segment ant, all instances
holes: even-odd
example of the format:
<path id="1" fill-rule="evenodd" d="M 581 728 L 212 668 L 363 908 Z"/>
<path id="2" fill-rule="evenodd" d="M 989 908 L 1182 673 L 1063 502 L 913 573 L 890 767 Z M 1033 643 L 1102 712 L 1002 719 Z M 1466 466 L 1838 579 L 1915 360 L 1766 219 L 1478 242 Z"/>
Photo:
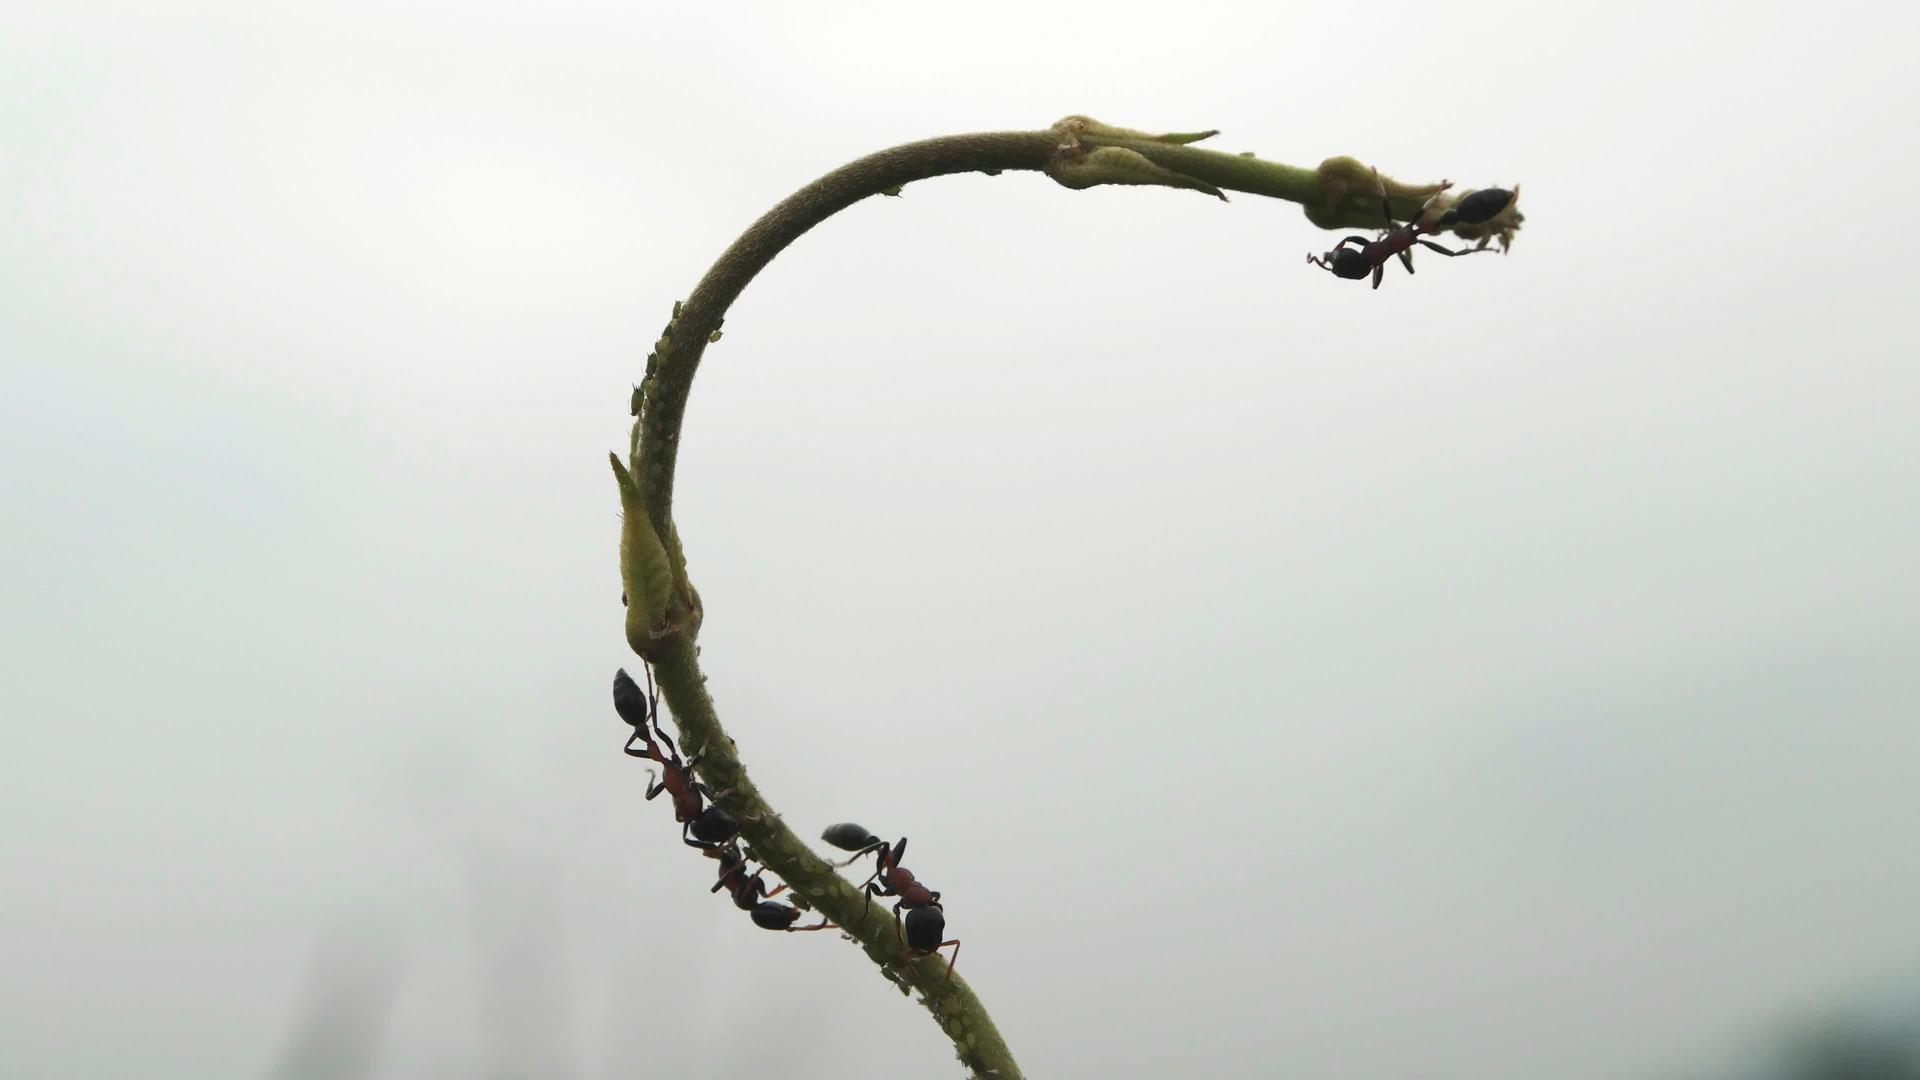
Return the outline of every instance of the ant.
<path id="1" fill-rule="evenodd" d="M 891 845 L 853 822 L 832 825 L 822 833 L 823 840 L 842 849 L 856 852 L 851 858 L 835 865 L 846 867 L 871 852 L 876 855 L 877 869 L 861 886 L 866 891 L 869 910 L 874 896 L 898 896 L 894 911 L 904 946 L 903 955 L 926 956 L 949 944 L 955 945 L 955 953 L 949 964 L 949 975 L 957 958 L 959 940 L 941 941 L 945 924 L 940 892 L 928 888 L 901 864 L 907 844 L 905 836 Z M 902 908 L 908 909 L 903 923 Z"/>
<path id="2" fill-rule="evenodd" d="M 719 806 L 705 806 L 702 798 L 713 799 L 713 792 L 695 778 L 693 771 L 701 756 L 682 762 L 673 743 L 660 727 L 657 695 L 648 669 L 648 689 L 645 694 L 623 669 L 616 672 L 613 691 L 615 708 L 623 720 L 635 730 L 623 749 L 627 755 L 649 759 L 661 765 L 662 775 L 648 787 L 645 798 L 650 801 L 665 791 L 673 801 L 676 821 L 683 824 L 683 843 L 710 851 L 728 845 L 739 832 L 734 818 Z M 635 742 L 644 742 L 643 748 L 635 749 Z"/>
<path id="3" fill-rule="evenodd" d="M 1395 227 L 1385 187 L 1376 168 L 1374 176 L 1387 226 L 1378 238 L 1370 241 L 1364 236 L 1346 236 L 1322 256 L 1308 255 L 1307 262 L 1325 268 L 1340 278 L 1357 280 L 1371 275 L 1374 289 L 1378 288 L 1383 280 L 1385 264 L 1397 254 L 1410 274 L 1415 273 L 1410 248 L 1417 243 L 1449 257 L 1472 254 L 1482 249 L 1455 251 L 1423 238 L 1439 231 L 1441 224 L 1450 224 L 1443 214 L 1441 222 L 1432 227 L 1423 227 L 1421 221 L 1434 199 L 1440 197 L 1437 191 L 1407 225 Z M 1455 221 L 1468 221 L 1457 206 L 1448 212 L 1455 214 Z M 1480 213 L 1488 200 L 1483 200 L 1470 207 L 1471 212 Z M 1484 221 L 1506 206 L 1502 203 L 1478 220 Z M 1463 205 L 1483 193 L 1477 192 L 1462 200 Z M 1440 192 L 1451 185 L 1443 182 Z M 1349 249 L 1349 244 L 1360 245 Z"/>
<path id="4" fill-rule="evenodd" d="M 710 892 L 728 891 L 737 907 L 748 912 L 756 925 L 766 929 L 799 932 L 838 928 L 825 920 L 817 926 L 797 927 L 792 926 L 803 914 L 800 909 L 786 904 L 770 902 L 770 898 L 786 890 L 784 883 L 768 891 L 759 871 L 748 873 L 746 859 L 737 844 L 729 843 L 725 847 L 707 851 L 708 855 L 719 860 L 718 880 Z"/>
<path id="5" fill-rule="evenodd" d="M 746 858 L 737 844 L 730 843 L 724 847 L 707 851 L 706 855 L 719 861 L 718 880 L 709 891 L 715 893 L 726 890 L 740 909 L 750 911 L 763 899 L 769 899 L 786 890 L 787 886 L 783 884 L 768 890 L 758 871 L 748 873 Z"/>

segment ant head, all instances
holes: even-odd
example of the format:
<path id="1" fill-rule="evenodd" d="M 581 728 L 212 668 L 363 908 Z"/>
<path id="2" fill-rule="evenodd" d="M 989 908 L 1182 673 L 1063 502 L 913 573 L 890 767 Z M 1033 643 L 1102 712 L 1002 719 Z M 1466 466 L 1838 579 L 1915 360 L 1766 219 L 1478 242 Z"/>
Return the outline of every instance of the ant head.
<path id="1" fill-rule="evenodd" d="M 756 925 L 768 930 L 786 930 L 803 914 L 798 908 L 772 901 L 764 901 L 757 904 L 750 913 L 752 920 Z"/>
<path id="2" fill-rule="evenodd" d="M 1371 273 L 1372 265 L 1360 250 L 1352 247 L 1342 247 L 1326 253 L 1324 265 L 1336 276 L 1345 279 L 1364 279 Z"/>
<path id="3" fill-rule="evenodd" d="M 1311 264 L 1323 267 L 1338 277 L 1349 279 L 1359 279 L 1367 277 L 1371 273 L 1372 267 L 1360 250 L 1342 246 L 1327 252 L 1321 256 L 1308 255 L 1307 260 Z"/>
<path id="4" fill-rule="evenodd" d="M 738 826 L 732 816 L 718 806 L 709 806 L 690 822 L 688 830 L 695 839 L 711 844 L 724 842 L 738 834 Z M 725 860 L 725 856 L 716 856 Z"/>
<path id="5" fill-rule="evenodd" d="M 905 915 L 905 936 L 909 947 L 920 950 L 930 950 L 938 946 L 945 932 L 943 909 L 937 903 L 927 906 L 911 908 Z"/>

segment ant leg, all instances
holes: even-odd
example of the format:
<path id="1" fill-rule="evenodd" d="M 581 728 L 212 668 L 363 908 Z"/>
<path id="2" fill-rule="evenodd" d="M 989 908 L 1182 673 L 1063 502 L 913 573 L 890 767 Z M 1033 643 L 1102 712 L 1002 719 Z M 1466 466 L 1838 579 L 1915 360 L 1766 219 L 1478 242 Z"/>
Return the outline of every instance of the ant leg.
<path id="1" fill-rule="evenodd" d="M 1372 270 L 1372 288 L 1376 290 L 1379 288 L 1384 276 L 1384 264 L 1376 264 Z"/>
<path id="2" fill-rule="evenodd" d="M 1457 251 L 1449 249 L 1441 245 L 1421 238 L 1417 242 L 1433 250 L 1449 257 L 1473 254 L 1489 250 L 1483 247 Z"/>
<path id="3" fill-rule="evenodd" d="M 1410 250 L 1403 250 L 1398 253 L 1400 259 L 1410 275 L 1415 273 L 1413 262 Z"/>
<path id="4" fill-rule="evenodd" d="M 943 942 L 932 951 L 936 954 L 940 949 L 949 945 L 953 946 L 954 950 L 950 958 L 947 970 L 947 975 L 950 980 L 953 976 L 953 970 L 961 943 L 959 939 L 953 939 Z"/>
<path id="5" fill-rule="evenodd" d="M 844 868 L 850 866 L 867 855 L 880 849 L 875 847 L 869 847 L 856 853 L 846 860 L 835 862 L 830 862 L 829 865 L 838 868 Z"/>
<path id="6" fill-rule="evenodd" d="M 668 752 L 677 756 L 678 751 L 672 739 L 658 726 L 657 715 L 653 726 L 657 741 L 665 746 Z"/>
<path id="7" fill-rule="evenodd" d="M 871 910 L 872 901 L 875 896 L 883 897 L 901 895 L 889 883 L 883 882 L 874 883 L 871 878 L 865 888 L 868 895 L 865 908 L 863 910 L 863 919 L 866 912 Z M 898 918 L 898 913 L 896 909 L 896 918 Z"/>
<path id="8" fill-rule="evenodd" d="M 783 883 L 770 891 L 763 892 L 761 897 L 769 899 L 778 895 L 787 890 L 788 885 Z M 763 883 L 762 888 L 765 888 Z"/>
<path id="9" fill-rule="evenodd" d="M 806 927 L 790 927 L 784 928 L 788 932 L 804 932 L 835 929 L 839 929 L 838 925 L 824 921 L 817 925 Z"/>
<path id="10" fill-rule="evenodd" d="M 663 778 L 656 779 L 653 771 L 649 768 L 648 775 L 650 783 L 645 796 L 646 800 L 650 801 L 659 795 L 667 787 Z"/>
<path id="11" fill-rule="evenodd" d="M 1334 246 L 1334 250 L 1338 250 L 1346 245 L 1350 243 L 1355 244 L 1363 248 L 1373 241 L 1367 237 L 1361 236 L 1348 236 L 1343 238 Z"/>
<path id="12" fill-rule="evenodd" d="M 1383 215 L 1389 232 L 1396 227 L 1391 211 L 1390 202 L 1382 179 L 1375 167 L 1373 173 L 1382 202 Z M 1433 195 L 1423 203 L 1419 211 L 1414 215 L 1409 224 L 1416 229 L 1436 199 L 1452 186 L 1450 181 L 1442 180 Z"/>
<path id="13" fill-rule="evenodd" d="M 650 739 L 646 748 L 639 750 L 634 749 L 634 741 L 646 738 L 644 731 L 636 730 L 635 734 L 629 738 L 628 742 L 623 748 L 624 753 L 630 756 L 653 759 L 655 755 L 652 751 L 652 747 Z"/>

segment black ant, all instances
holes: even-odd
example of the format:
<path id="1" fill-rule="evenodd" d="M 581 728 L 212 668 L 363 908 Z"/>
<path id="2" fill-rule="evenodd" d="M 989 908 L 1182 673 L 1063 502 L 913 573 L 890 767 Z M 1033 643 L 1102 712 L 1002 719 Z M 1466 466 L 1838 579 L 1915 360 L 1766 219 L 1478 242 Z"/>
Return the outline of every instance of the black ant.
<path id="1" fill-rule="evenodd" d="M 771 898 L 786 890 L 787 886 L 783 884 L 768 890 L 758 871 L 748 873 L 746 858 L 737 844 L 729 844 L 724 847 L 707 851 L 708 856 L 719 861 L 718 880 L 709 892 L 717 893 L 725 889 L 739 909 L 752 911 L 760 900 Z"/>
<path id="2" fill-rule="evenodd" d="M 755 924 L 765 929 L 798 932 L 838 928 L 826 920 L 817 926 L 797 927 L 792 926 L 804 912 L 788 904 L 770 902 L 770 898 L 786 890 L 784 884 L 768 890 L 758 871 L 748 873 L 746 859 L 736 843 L 706 853 L 719 861 L 718 880 L 710 892 L 728 891 L 737 907 L 748 912 Z"/>
<path id="3" fill-rule="evenodd" d="M 876 855 L 877 869 L 861 886 L 866 891 L 869 910 L 874 896 L 898 896 L 894 911 L 907 954 L 927 956 L 948 944 L 955 945 L 955 954 L 949 965 L 949 975 L 957 955 L 959 941 L 942 941 L 944 919 L 940 892 L 931 890 L 900 864 L 908 842 L 904 837 L 891 845 L 857 824 L 841 822 L 823 831 L 822 839 L 843 850 L 855 851 L 853 857 L 835 865 L 846 867 L 871 852 Z M 908 910 L 902 923 L 902 908 Z"/>
<path id="4" fill-rule="evenodd" d="M 701 757 L 683 762 L 672 742 L 660 727 L 657 695 L 648 670 L 648 689 L 644 694 L 623 668 L 616 673 L 613 691 L 615 708 L 623 720 L 635 730 L 623 749 L 626 754 L 651 760 L 661 765 L 662 776 L 649 785 L 645 798 L 650 801 L 664 791 L 669 794 L 674 804 L 676 821 L 683 824 L 683 842 L 690 846 L 710 850 L 729 844 L 739 832 L 734 818 L 718 806 L 705 806 L 702 800 L 714 798 L 710 789 L 696 779 L 693 771 Z M 645 743 L 641 749 L 635 749 L 635 742 Z"/>
<path id="5" fill-rule="evenodd" d="M 1375 169 L 1374 174 L 1387 226 L 1378 238 L 1370 240 L 1363 236 L 1344 236 L 1333 249 L 1320 256 L 1308 255 L 1307 262 L 1327 269 L 1339 278 L 1362 279 L 1371 275 L 1374 289 L 1378 288 L 1383 280 L 1385 264 L 1397 254 L 1410 274 L 1415 273 L 1410 248 L 1417 243 L 1449 257 L 1472 254 L 1482 249 L 1455 251 L 1423 238 L 1439 231 L 1440 224 L 1424 228 L 1420 222 L 1434 199 L 1429 199 L 1411 221 L 1403 226 L 1395 227 L 1384 183 Z M 1506 206 L 1502 203 L 1479 220 L 1484 221 Z M 1481 212 L 1487 199 L 1471 207 L 1472 212 Z M 1462 205 L 1482 193 L 1477 192 L 1462 200 Z M 1459 214 L 1461 208 L 1457 205 L 1450 213 Z M 1451 186 L 1443 183 L 1440 192 Z M 1462 215 L 1454 220 L 1467 221 Z"/>

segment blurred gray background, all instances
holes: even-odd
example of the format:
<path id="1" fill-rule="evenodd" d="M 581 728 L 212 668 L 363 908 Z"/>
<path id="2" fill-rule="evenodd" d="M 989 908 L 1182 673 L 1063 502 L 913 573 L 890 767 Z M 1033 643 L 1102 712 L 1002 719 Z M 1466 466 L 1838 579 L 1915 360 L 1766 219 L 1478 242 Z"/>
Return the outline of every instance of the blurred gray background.
<path id="1" fill-rule="evenodd" d="M 723 901 L 629 758 L 606 689 L 623 647 L 608 450 L 626 445 L 628 391 L 668 311 L 738 231 L 790 190 L 858 154 L 937 133 L 1044 126 L 1068 112 L 1155 130 L 1225 129 L 1212 146 L 1304 165 L 1347 153 L 1408 179 L 1523 185 L 1527 223 L 1510 258 L 1422 259 L 1374 293 L 1302 263 L 1332 243 L 1289 203 L 1132 188 L 1070 193 L 1033 174 L 939 179 L 857 206 L 779 258 L 732 312 L 692 396 L 676 514 L 708 612 L 702 644 L 714 694 L 760 786 L 803 833 L 847 817 L 913 842 L 912 868 L 944 893 L 963 968 L 1033 1076 L 1444 1078 L 1716 1077 L 1802 1016 L 1913 1000 L 1920 978 L 1919 376 L 1915 368 L 1916 15 L 1910 6 L 1744 4 L 952 5 L 22 4 L 0 34 L 0 656 L 7 743 L 0 767 L 0 1069 L 13 1076 L 945 1076 L 960 1072 L 938 1030 L 835 935 L 768 935 Z"/>

